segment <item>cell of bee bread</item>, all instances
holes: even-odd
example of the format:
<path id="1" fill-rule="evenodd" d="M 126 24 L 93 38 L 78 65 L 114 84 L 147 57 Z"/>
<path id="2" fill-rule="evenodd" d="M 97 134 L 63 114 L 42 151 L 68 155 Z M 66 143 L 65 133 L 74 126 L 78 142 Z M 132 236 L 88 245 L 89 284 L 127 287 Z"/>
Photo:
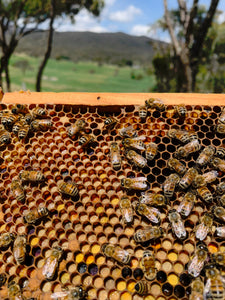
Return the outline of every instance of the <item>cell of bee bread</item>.
<path id="1" fill-rule="evenodd" d="M 172 229 L 172 230 L 174 234 L 177 238 L 182 240 L 186 238 L 187 235 L 186 230 L 184 226 L 184 224 L 179 213 L 174 209 L 168 211 L 168 216 Z"/>
<path id="2" fill-rule="evenodd" d="M 74 182 L 69 182 L 59 181 L 57 184 L 58 188 L 61 193 L 69 195 L 73 197 L 77 196 L 78 195 L 78 191 L 77 186 Z"/>
<path id="3" fill-rule="evenodd" d="M 69 127 L 68 127 L 67 131 L 68 135 L 70 138 L 74 138 L 77 134 L 84 130 L 86 126 L 86 122 L 82 119 L 77 120 L 74 124 L 73 124 Z"/>
<path id="4" fill-rule="evenodd" d="M 220 134 L 225 134 L 225 124 L 221 124 L 223 123 L 219 124 L 221 123 L 217 124 L 215 128 L 216 132 L 218 132 Z"/>
<path id="5" fill-rule="evenodd" d="M 33 170 L 29 171 L 23 170 L 19 173 L 19 177 L 22 182 L 42 182 L 46 179 L 45 178 L 44 174 L 40 171 L 35 171 Z"/>
<path id="6" fill-rule="evenodd" d="M 125 154 L 128 160 L 137 167 L 142 168 L 146 167 L 147 165 L 147 161 L 144 157 L 133 150 L 127 150 L 126 152 L 125 150 Z"/>
<path id="7" fill-rule="evenodd" d="M 193 193 L 189 192 L 187 192 L 184 196 L 182 200 L 177 209 L 177 212 L 180 213 L 181 216 L 185 217 L 189 216 L 194 206 L 194 204 L 196 201 L 196 197 Z"/>
<path id="8" fill-rule="evenodd" d="M 10 300 L 26 300 L 26 299 L 22 294 L 21 288 L 20 288 L 19 284 L 14 281 L 10 281 L 8 285 L 8 296 Z"/>
<path id="9" fill-rule="evenodd" d="M 168 137 L 179 140 L 181 142 L 185 144 L 186 143 L 190 142 L 190 137 L 188 133 L 188 131 L 184 130 L 174 129 L 170 129 L 167 133 Z"/>
<path id="10" fill-rule="evenodd" d="M 156 224 L 161 222 L 160 216 L 160 212 L 157 208 L 153 207 L 150 207 L 145 204 L 141 203 L 137 203 L 136 208 L 136 210 L 141 216 L 145 216 L 147 219 L 153 223 L 157 223 Z"/>
<path id="11" fill-rule="evenodd" d="M 225 145 L 223 145 L 221 146 L 217 148 L 216 147 L 215 154 L 215 155 L 221 158 L 224 158 L 225 156 Z"/>
<path id="12" fill-rule="evenodd" d="M 223 238 L 225 238 L 225 226 L 220 226 L 222 227 L 216 227 L 215 232 L 216 237 Z"/>
<path id="13" fill-rule="evenodd" d="M 132 148 L 136 150 L 145 150 L 145 145 L 143 141 L 144 140 L 147 138 L 144 136 L 138 136 L 140 137 L 132 138 L 125 138 L 122 142 L 123 146 L 126 148 Z"/>
<path id="14" fill-rule="evenodd" d="M 165 104 L 162 102 L 164 101 L 158 98 L 150 98 L 147 100 L 145 100 L 145 104 L 147 108 L 159 110 L 160 111 L 164 111 L 165 109 Z"/>
<path id="15" fill-rule="evenodd" d="M 189 168 L 187 171 L 180 180 L 179 183 L 179 187 L 183 189 L 187 189 L 192 183 L 197 175 L 198 175 L 198 171 L 194 168 Z"/>
<path id="16" fill-rule="evenodd" d="M 163 235 L 164 231 L 162 227 L 154 227 L 148 226 L 143 229 L 136 231 L 133 237 L 136 242 L 143 243 L 150 240 L 159 238 Z"/>
<path id="17" fill-rule="evenodd" d="M 136 283 L 134 287 L 136 292 L 141 295 L 145 295 L 149 293 L 150 289 L 148 282 L 144 281 L 140 281 Z"/>
<path id="18" fill-rule="evenodd" d="M 216 150 L 215 147 L 210 145 L 211 146 L 206 146 L 200 153 L 198 159 L 197 157 L 196 164 L 197 164 L 201 166 L 205 166 L 210 160 L 215 153 Z"/>
<path id="19" fill-rule="evenodd" d="M 196 278 L 196 279 L 192 281 L 191 286 L 191 293 L 189 299 L 190 300 L 204 300 L 203 297 L 204 288 L 204 284 L 203 282 L 200 278 Z"/>
<path id="20" fill-rule="evenodd" d="M 7 278 L 6 274 L 2 273 L 0 273 L 0 287 L 2 287 L 6 282 Z"/>
<path id="21" fill-rule="evenodd" d="M 44 278 L 48 280 L 53 280 L 54 277 L 57 271 L 60 260 L 61 261 L 63 254 L 63 250 L 61 247 L 57 246 L 58 247 L 53 247 L 51 251 L 50 256 L 45 259 L 45 262 L 42 270 L 42 274 L 46 277 Z"/>
<path id="22" fill-rule="evenodd" d="M 164 197 L 165 196 L 167 198 L 172 198 L 173 195 L 177 184 L 178 184 L 180 179 L 179 175 L 174 173 L 175 174 L 171 174 L 168 176 L 163 184 Z"/>
<path id="23" fill-rule="evenodd" d="M 28 107 L 26 105 L 22 104 L 16 104 L 11 110 L 12 113 L 15 114 L 20 114 L 18 113 L 24 114 L 29 113 Z"/>
<path id="24" fill-rule="evenodd" d="M 117 170 L 119 170 L 121 168 L 121 164 L 122 160 L 121 158 L 119 145 L 116 142 L 112 142 L 111 144 L 110 151 L 110 159 L 114 169 Z"/>
<path id="25" fill-rule="evenodd" d="M 183 146 L 178 148 L 178 149 L 175 153 L 176 157 L 181 158 L 186 158 L 189 154 L 199 151 L 201 148 L 201 146 L 198 140 L 196 139 L 193 140 Z"/>
<path id="26" fill-rule="evenodd" d="M 43 207 L 39 207 L 35 208 L 31 210 L 25 215 L 24 216 L 23 218 L 25 223 L 32 224 L 34 224 L 41 219 L 49 215 L 49 212 L 47 208 Z"/>
<path id="27" fill-rule="evenodd" d="M 225 109 L 224 107 L 219 117 L 218 122 L 225 124 Z"/>
<path id="28" fill-rule="evenodd" d="M 0 146 L 5 144 L 9 144 L 11 142 L 11 138 L 10 133 L 6 130 L 5 130 L 3 125 L 1 123 L 0 126 Z"/>
<path id="29" fill-rule="evenodd" d="M 162 206 L 166 205 L 167 202 L 164 196 L 160 194 L 150 193 L 152 192 L 147 191 L 143 193 L 142 194 L 140 198 L 139 197 L 139 202 L 142 203 L 149 205 L 158 206 Z"/>
<path id="30" fill-rule="evenodd" d="M 178 159 L 174 158 L 170 158 L 168 161 L 168 163 L 167 163 L 169 168 L 172 170 L 173 170 L 177 173 L 182 176 L 186 172 L 186 168 Z"/>
<path id="31" fill-rule="evenodd" d="M 49 119 L 36 119 L 31 122 L 30 127 L 31 131 L 35 132 L 40 131 L 46 131 L 52 127 L 53 125 L 52 121 Z"/>
<path id="32" fill-rule="evenodd" d="M 47 114 L 46 110 L 40 107 L 35 107 L 31 112 L 33 119 L 37 119 L 35 118 L 46 116 Z"/>
<path id="33" fill-rule="evenodd" d="M 195 234 L 196 238 L 202 241 L 206 238 L 208 233 L 212 230 L 213 222 L 213 215 L 209 213 L 206 213 L 201 217 L 200 222 L 197 226 L 195 230 Z"/>
<path id="34" fill-rule="evenodd" d="M 19 180 L 12 180 L 11 185 L 11 191 L 13 196 L 16 200 L 21 202 L 24 203 L 25 201 L 25 193 L 24 189 Z"/>
<path id="35" fill-rule="evenodd" d="M 197 192 L 198 194 L 205 202 L 209 203 L 213 202 L 213 196 L 209 189 L 205 186 L 200 186 L 202 187 L 197 188 Z"/>
<path id="36" fill-rule="evenodd" d="M 220 221 L 225 222 L 225 208 L 224 208 L 221 206 L 213 206 L 212 208 L 212 212 L 215 217 Z"/>
<path id="37" fill-rule="evenodd" d="M 176 105 L 175 108 L 175 113 L 178 117 L 183 118 L 185 118 L 187 113 L 187 110 L 185 104 L 178 104 L 180 105 Z"/>
<path id="38" fill-rule="evenodd" d="M 26 251 L 27 240 L 26 239 L 26 235 L 22 234 L 24 235 L 19 235 L 15 238 L 13 246 L 13 254 L 15 259 L 17 263 L 17 264 L 21 264 L 25 261 Z"/>
<path id="39" fill-rule="evenodd" d="M 217 171 L 213 170 L 208 172 L 207 172 L 201 175 L 200 174 L 196 176 L 192 183 L 193 187 L 196 188 L 207 185 L 208 184 L 215 181 L 218 177 L 218 175 L 219 175 Z"/>
<path id="40" fill-rule="evenodd" d="M 64 288 L 62 292 L 56 292 L 51 295 L 51 298 L 54 299 L 60 299 L 77 300 L 86 300 L 88 296 L 86 291 L 83 286 L 79 285 L 79 286 L 72 287 L 68 287 Z"/>
<path id="41" fill-rule="evenodd" d="M 221 194 L 219 195 L 224 194 L 225 194 L 225 182 L 223 182 L 219 183 L 216 187 L 216 190 L 217 194 Z"/>
<path id="42" fill-rule="evenodd" d="M 133 210 L 132 205 L 130 200 L 127 196 L 123 196 L 120 201 L 120 210 L 123 217 L 123 219 L 124 223 L 129 224 L 133 222 Z"/>
<path id="43" fill-rule="evenodd" d="M 9 247 L 12 242 L 13 242 L 15 238 L 15 234 L 14 233 L 10 233 L 8 232 L 6 233 L 1 233 L 0 238 L 0 248 L 3 248 L 4 249 Z"/>
<path id="44" fill-rule="evenodd" d="M 125 264 L 129 264 L 131 257 L 128 251 L 127 251 L 123 249 L 119 246 L 114 244 L 107 243 L 102 245 L 101 249 L 104 255 L 110 258 L 112 258 L 120 263 Z"/>
<path id="45" fill-rule="evenodd" d="M 145 177 L 137 177 L 135 178 L 125 178 L 121 179 L 121 186 L 126 189 L 131 190 L 146 190 L 148 187 L 147 182 L 147 178 Z"/>
<path id="46" fill-rule="evenodd" d="M 93 136 L 91 135 L 85 134 L 81 136 L 79 140 L 79 144 L 80 146 L 85 148 L 86 147 L 90 146 L 94 141 L 95 140 Z"/>
<path id="47" fill-rule="evenodd" d="M 149 161 L 153 160 L 157 154 L 158 150 L 158 145 L 157 145 L 154 143 L 150 143 L 146 145 L 146 152 L 145 150 L 146 155 L 146 159 Z"/>
<path id="48" fill-rule="evenodd" d="M 134 138 L 138 136 L 137 130 L 136 132 L 132 125 L 130 125 L 130 126 L 122 128 L 119 132 L 120 135 L 125 138 Z"/>
<path id="49" fill-rule="evenodd" d="M 117 122 L 117 121 L 116 119 L 112 117 L 109 117 L 105 119 L 104 122 L 104 126 L 107 130 L 111 130 L 116 126 Z"/>
<path id="50" fill-rule="evenodd" d="M 198 277 L 200 274 L 207 260 L 208 256 L 208 250 L 205 244 L 201 243 L 199 243 L 196 248 L 195 252 L 191 260 L 189 261 L 188 266 L 188 272 L 191 276 L 196 277 Z"/>
<path id="51" fill-rule="evenodd" d="M 21 139 L 25 139 L 27 137 L 30 130 L 30 125 L 26 124 L 24 124 L 22 128 L 19 129 L 18 134 L 18 138 Z"/>
<path id="52" fill-rule="evenodd" d="M 210 265 L 206 270 L 206 283 L 204 289 L 204 294 L 203 292 L 204 299 L 209 299 L 224 300 L 225 298 L 225 279 L 220 273 L 214 265 Z"/>
<path id="53" fill-rule="evenodd" d="M 211 256 L 213 262 L 216 262 L 214 263 L 220 266 L 225 267 L 225 252 L 216 252 L 218 253 L 213 253 Z"/>
<path id="54" fill-rule="evenodd" d="M 225 160 L 221 159 L 217 157 L 213 157 L 210 162 L 212 166 L 218 169 L 223 172 L 225 172 Z"/>
<path id="55" fill-rule="evenodd" d="M 151 281 L 155 279 L 157 274 L 157 270 L 155 262 L 154 253 L 154 252 L 149 250 L 145 250 L 143 253 L 143 255 L 142 260 L 141 260 L 144 271 L 144 275 L 146 279 Z"/>

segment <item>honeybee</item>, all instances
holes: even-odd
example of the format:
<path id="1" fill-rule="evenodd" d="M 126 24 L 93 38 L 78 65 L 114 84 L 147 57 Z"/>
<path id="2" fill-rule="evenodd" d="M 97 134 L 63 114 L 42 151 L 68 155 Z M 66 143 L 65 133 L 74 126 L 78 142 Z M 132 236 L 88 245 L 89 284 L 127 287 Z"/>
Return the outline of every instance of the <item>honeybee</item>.
<path id="1" fill-rule="evenodd" d="M 126 152 L 126 156 L 136 167 L 143 168 L 147 166 L 147 160 L 142 156 L 133 150 L 129 150 L 127 151 Z"/>
<path id="2" fill-rule="evenodd" d="M 221 206 L 225 207 L 225 194 L 219 197 L 219 202 Z"/>
<path id="3" fill-rule="evenodd" d="M 212 194 L 209 189 L 205 186 L 200 186 L 202 187 L 197 188 L 197 191 L 200 197 L 205 201 L 209 203 L 211 203 L 213 201 L 213 197 Z"/>
<path id="4" fill-rule="evenodd" d="M 147 110 L 146 106 L 139 106 L 138 108 L 139 116 L 142 121 L 146 119 L 147 115 Z"/>
<path id="5" fill-rule="evenodd" d="M 210 145 L 211 146 L 206 146 L 200 153 L 198 159 L 197 157 L 196 164 L 197 164 L 201 166 L 205 166 L 210 160 L 211 158 L 215 153 L 215 147 L 214 147 Z"/>
<path id="6" fill-rule="evenodd" d="M 213 222 L 213 216 L 209 213 L 205 213 L 202 217 L 199 225 L 197 225 L 195 234 L 196 238 L 202 241 L 207 237 L 207 235 L 212 228 Z"/>
<path id="7" fill-rule="evenodd" d="M 195 139 L 191 141 L 185 145 L 181 147 L 179 147 L 176 153 L 176 156 L 180 158 L 182 157 L 186 157 L 190 154 L 198 151 L 201 149 L 201 146 L 198 140 L 196 139 Z"/>
<path id="8" fill-rule="evenodd" d="M 33 119 L 32 115 L 30 113 L 26 113 L 28 114 L 24 114 L 26 115 L 21 118 L 22 119 L 28 124 L 30 124 Z"/>
<path id="9" fill-rule="evenodd" d="M 216 187 L 216 192 L 221 195 L 222 194 L 224 194 L 225 192 L 225 182 L 223 182 L 219 183 Z"/>
<path id="10" fill-rule="evenodd" d="M 112 142 L 114 143 L 111 143 L 110 155 L 110 159 L 112 163 L 113 167 L 115 170 L 119 170 L 121 167 L 121 162 L 122 162 L 120 153 L 120 149 L 117 143 L 116 142 Z"/>
<path id="11" fill-rule="evenodd" d="M 186 168 L 180 161 L 175 158 L 170 158 L 168 161 L 168 167 L 173 170 L 180 175 L 184 175 L 185 171 L 186 173 Z"/>
<path id="12" fill-rule="evenodd" d="M 212 166 L 219 169 L 220 171 L 225 172 L 225 160 L 223 160 L 217 157 L 213 157 L 211 160 L 211 162 Z"/>
<path id="13" fill-rule="evenodd" d="M 204 300 L 203 297 L 204 288 L 204 284 L 200 278 L 196 278 L 196 279 L 192 281 L 191 286 L 191 291 L 190 298 L 188 299 L 193 300 Z"/>
<path id="14" fill-rule="evenodd" d="M 57 184 L 58 186 L 58 188 L 61 193 L 69 195 L 73 197 L 77 196 L 78 192 L 77 186 L 76 184 L 72 182 L 67 182 L 61 181 Z"/>
<path id="15" fill-rule="evenodd" d="M 142 243 L 148 241 L 152 239 L 156 239 L 162 236 L 164 232 L 163 228 L 161 227 L 154 227 L 148 226 L 143 229 L 141 229 L 136 232 L 135 233 L 133 237 L 136 242 Z"/>
<path id="16" fill-rule="evenodd" d="M 196 202 L 196 197 L 193 193 L 189 192 L 184 195 L 183 199 L 179 205 L 177 209 L 177 212 L 181 214 L 181 216 L 186 217 L 190 214 L 193 208 L 194 204 L 195 200 Z"/>
<path id="17" fill-rule="evenodd" d="M 158 146 L 154 143 L 149 143 L 151 144 L 147 144 L 146 147 L 146 152 L 145 150 L 146 155 L 146 159 L 150 161 L 154 159 L 157 154 L 158 150 Z"/>
<path id="18" fill-rule="evenodd" d="M 14 257 L 16 261 L 18 264 L 22 264 L 24 262 L 26 254 L 26 243 L 27 243 L 26 239 L 26 235 L 18 235 L 15 240 L 14 243 L 13 247 L 13 251 Z"/>
<path id="19" fill-rule="evenodd" d="M 187 110 L 185 104 L 180 104 L 176 106 L 175 107 L 175 114 L 179 115 L 177 116 L 181 118 L 185 118 L 185 117 L 187 113 Z"/>
<path id="20" fill-rule="evenodd" d="M 216 227 L 215 232 L 216 236 L 221 238 L 225 238 L 225 227 L 221 226 L 223 227 Z"/>
<path id="21" fill-rule="evenodd" d="M 217 148 L 216 147 L 215 155 L 221 158 L 224 158 L 225 156 L 225 145 L 221 146 Z"/>
<path id="22" fill-rule="evenodd" d="M 164 196 L 167 198 L 171 198 L 173 196 L 175 189 L 175 188 L 178 183 L 180 178 L 178 174 L 172 173 L 174 174 L 172 174 L 168 176 L 163 184 Z"/>
<path id="23" fill-rule="evenodd" d="M 137 131 L 136 132 L 131 124 L 130 126 L 122 128 L 119 132 L 120 135 L 125 138 L 134 138 L 138 136 Z"/>
<path id="24" fill-rule="evenodd" d="M 63 253 L 63 249 L 61 247 L 57 246 L 58 247 L 53 247 L 53 248 L 50 255 L 45 261 L 43 268 L 42 273 L 45 277 L 48 280 L 52 280 L 56 274 L 59 263 L 62 258 Z"/>
<path id="25" fill-rule="evenodd" d="M 21 185 L 19 180 L 13 180 L 11 183 L 11 191 L 13 196 L 16 200 L 21 202 L 24 203 L 25 201 L 25 193 L 23 188 L 22 185 Z"/>
<path id="26" fill-rule="evenodd" d="M 68 127 L 67 131 L 68 135 L 70 138 L 74 138 L 77 134 L 84 130 L 86 125 L 85 121 L 81 119 L 78 120 L 73 124 L 69 127 Z"/>
<path id="27" fill-rule="evenodd" d="M 137 150 L 145 150 L 145 145 L 143 141 L 144 139 L 145 141 L 145 136 L 138 136 L 140 137 L 132 138 L 126 138 L 122 141 L 122 145 L 123 143 L 124 147 L 129 148 L 133 148 Z"/>
<path id="28" fill-rule="evenodd" d="M 219 271 L 217 270 L 215 266 L 211 265 L 207 270 L 206 268 L 206 277 L 207 279 L 206 284 L 204 290 L 204 299 L 223 300 L 225 299 L 225 278 L 221 276 Z"/>
<path id="29" fill-rule="evenodd" d="M 133 190 L 131 189 L 138 190 L 146 190 L 148 187 L 147 182 L 147 178 L 143 177 L 137 177 L 135 178 L 125 178 L 121 179 L 121 186 L 129 190 Z"/>
<path id="30" fill-rule="evenodd" d="M 160 111 L 164 111 L 165 110 L 165 106 L 162 100 L 158 98 L 151 98 L 147 100 L 145 100 L 145 104 L 147 108 L 149 108 L 154 109 L 154 108 Z"/>
<path id="31" fill-rule="evenodd" d="M 14 281 L 10 281 L 10 283 L 8 285 L 8 296 L 10 300 L 26 300 L 26 299 L 22 294 L 19 284 Z"/>
<path id="32" fill-rule="evenodd" d="M 4 126 L 2 125 L 0 125 L 0 146 L 4 144 L 9 144 L 11 141 L 11 137 L 8 131 L 4 129 Z"/>
<path id="33" fill-rule="evenodd" d="M 179 183 L 179 187 L 183 189 L 187 189 L 192 183 L 198 174 L 198 172 L 195 168 L 191 168 L 189 169 L 188 169 L 186 173 L 184 175 L 180 180 Z"/>
<path id="34" fill-rule="evenodd" d="M 24 126 L 24 122 L 22 121 L 20 120 L 22 119 L 18 119 L 14 124 L 12 128 L 12 132 L 17 135 L 20 129 Z"/>
<path id="35" fill-rule="evenodd" d="M 212 209 L 212 211 L 215 217 L 219 219 L 220 221 L 225 222 L 225 208 L 224 208 L 221 206 L 214 206 Z"/>
<path id="36" fill-rule="evenodd" d="M 224 107 L 219 117 L 218 122 L 221 123 L 225 124 L 225 109 Z"/>
<path id="37" fill-rule="evenodd" d="M 34 107 L 36 108 L 32 109 L 32 111 L 31 111 L 33 119 L 37 119 L 35 118 L 46 116 L 47 114 L 46 110 L 40 107 Z"/>
<path id="38" fill-rule="evenodd" d="M 192 130 L 188 131 L 188 132 L 190 140 L 190 142 L 196 140 L 198 140 L 198 135 L 196 131 Z"/>
<path id="39" fill-rule="evenodd" d="M 109 257 L 114 259 L 120 263 L 124 264 L 128 264 L 130 261 L 131 257 L 128 251 L 125 250 L 120 247 L 120 246 L 108 243 L 104 244 L 103 244 L 101 249 L 105 256 Z"/>
<path id="40" fill-rule="evenodd" d="M 29 224 L 34 224 L 39 220 L 47 216 L 48 216 L 49 212 L 47 208 L 43 207 L 37 207 L 39 208 L 35 208 L 29 211 L 23 218 L 24 218 L 24 222 L 28 223 Z"/>
<path id="41" fill-rule="evenodd" d="M 149 293 L 150 289 L 149 284 L 145 281 L 140 281 L 136 283 L 134 287 L 136 292 L 141 295 L 145 295 Z"/>
<path id="42" fill-rule="evenodd" d="M 19 177 L 22 182 L 28 181 L 29 182 L 41 182 L 45 180 L 45 178 L 44 174 L 40 171 L 36 171 L 32 170 L 30 171 L 22 170 L 21 172 L 20 170 Z"/>
<path id="43" fill-rule="evenodd" d="M 15 234 L 13 233 L 6 232 L 8 233 L 2 233 L 0 236 L 0 248 L 4 248 L 4 249 L 9 247 L 12 242 L 13 242 L 15 238 Z"/>
<path id="44" fill-rule="evenodd" d="M 216 125 L 216 131 L 220 134 L 225 134 L 225 124 L 220 124 L 220 123 Z"/>
<path id="45" fill-rule="evenodd" d="M 154 253 L 153 252 L 149 250 L 145 250 L 143 253 L 142 262 L 141 260 L 144 271 L 144 275 L 147 280 L 154 280 L 156 276 L 157 270 L 155 263 Z"/>
<path id="46" fill-rule="evenodd" d="M 150 221 L 157 224 L 158 222 L 159 224 L 161 220 L 160 217 L 160 213 L 158 209 L 154 207 L 149 207 L 145 204 L 141 203 L 138 203 L 136 206 L 136 210 L 140 215 L 144 216 Z"/>
<path id="47" fill-rule="evenodd" d="M 30 130 L 30 126 L 28 124 L 24 124 L 22 128 L 19 129 L 18 134 L 18 138 L 21 139 L 25 139 L 27 136 Z"/>
<path id="48" fill-rule="evenodd" d="M 181 240 L 186 238 L 187 233 L 180 215 L 175 209 L 171 209 L 173 210 L 169 210 L 168 215 L 169 220 L 171 224 L 172 230 L 176 237 Z"/>
<path id="49" fill-rule="evenodd" d="M 149 205 L 158 206 L 162 206 L 166 204 L 166 200 L 164 196 L 160 194 L 149 193 L 148 191 L 144 193 L 142 193 L 142 194 L 140 198 L 139 197 L 139 202 L 142 203 Z"/>
<path id="50" fill-rule="evenodd" d="M 213 261 L 217 264 L 223 267 L 225 266 L 225 252 L 216 252 L 218 253 L 213 253 L 212 256 Z"/>
<path id="51" fill-rule="evenodd" d="M 131 222 L 132 224 L 133 218 L 133 209 L 131 203 L 131 202 L 127 196 L 125 196 L 121 198 L 120 203 L 120 210 L 123 217 L 124 223 L 130 224 Z"/>
<path id="52" fill-rule="evenodd" d="M 197 175 L 194 180 L 193 183 L 192 183 L 195 188 L 198 187 L 206 185 L 209 183 L 210 183 L 216 180 L 218 176 L 219 175 L 217 171 L 213 170 L 208 172 L 207 172 L 201 175 Z"/>
<path id="53" fill-rule="evenodd" d="M 53 125 L 52 121 L 49 119 L 37 119 L 33 121 L 32 121 L 30 125 L 30 127 L 33 132 L 40 131 L 45 131 L 51 128 Z"/>
<path id="54" fill-rule="evenodd" d="M 94 141 L 95 140 L 93 136 L 92 135 L 84 134 L 84 136 L 83 134 L 79 140 L 79 145 L 85 148 L 91 145 Z"/>
<path id="55" fill-rule="evenodd" d="M 105 119 L 104 123 L 104 127 L 108 130 L 112 130 L 115 126 L 117 124 L 117 120 L 116 119 L 112 117 L 109 117 Z"/>
<path id="56" fill-rule="evenodd" d="M 20 114 L 18 113 L 25 114 L 29 112 L 29 111 L 26 105 L 20 104 L 15 104 L 17 105 L 13 106 L 12 110 L 11 110 L 13 114 Z"/>
<path id="57" fill-rule="evenodd" d="M 5 127 L 12 126 L 19 118 L 19 116 L 8 112 L 4 113 L 3 113 L 1 118 L 1 122 Z"/>
<path id="58" fill-rule="evenodd" d="M 174 129 L 170 129 L 167 134 L 168 136 L 168 137 L 176 139 L 185 144 L 186 143 L 190 142 L 190 137 L 188 131 L 184 130 Z"/>
<path id="59" fill-rule="evenodd" d="M 76 300 L 86 300 L 87 298 L 87 293 L 85 289 L 80 285 L 81 286 L 77 286 L 70 288 L 72 287 L 68 288 L 69 287 L 64 288 L 62 292 L 57 292 L 52 294 L 51 297 L 51 298 L 59 300 L 58 299 Z"/>
<path id="60" fill-rule="evenodd" d="M 202 243 L 200 243 L 197 247 L 193 257 L 190 261 L 188 265 L 188 272 L 191 276 L 195 277 L 199 276 L 202 270 L 207 259 L 208 253 L 207 247 Z"/>

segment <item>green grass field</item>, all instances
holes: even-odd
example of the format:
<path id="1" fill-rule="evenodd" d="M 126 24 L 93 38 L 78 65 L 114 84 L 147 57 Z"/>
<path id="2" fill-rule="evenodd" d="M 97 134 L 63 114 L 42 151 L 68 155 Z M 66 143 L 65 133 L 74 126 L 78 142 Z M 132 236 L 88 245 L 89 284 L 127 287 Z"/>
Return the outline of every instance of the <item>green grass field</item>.
<path id="1" fill-rule="evenodd" d="M 44 74 L 42 82 L 42 91 L 69 92 L 146 92 L 151 91 L 155 83 L 154 76 L 148 76 L 143 68 L 137 69 L 133 69 L 130 67 L 120 67 L 113 65 L 108 65 L 104 64 L 100 67 L 97 63 L 91 62 L 82 62 L 76 63 L 66 60 L 58 60 L 50 59 L 44 71 Z M 40 58 L 32 57 L 22 54 L 17 54 L 12 56 L 10 63 L 10 74 L 12 86 L 12 91 L 17 91 L 23 89 L 28 89 L 31 91 L 35 91 L 35 78 L 40 61 Z M 142 79 L 132 79 L 131 77 L 132 71 L 136 78 L 138 77 Z"/>

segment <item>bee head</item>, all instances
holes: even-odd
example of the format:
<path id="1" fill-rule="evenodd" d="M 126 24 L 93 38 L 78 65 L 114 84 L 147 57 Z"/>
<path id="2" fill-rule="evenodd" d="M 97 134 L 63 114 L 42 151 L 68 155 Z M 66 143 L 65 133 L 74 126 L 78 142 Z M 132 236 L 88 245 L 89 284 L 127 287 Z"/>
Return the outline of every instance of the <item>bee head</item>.
<path id="1" fill-rule="evenodd" d="M 101 246 L 101 250 L 104 254 L 106 248 L 108 245 L 108 243 L 106 243 Z"/>
<path id="2" fill-rule="evenodd" d="M 160 235 L 161 237 L 164 233 L 164 229 L 161 227 L 159 227 Z"/>

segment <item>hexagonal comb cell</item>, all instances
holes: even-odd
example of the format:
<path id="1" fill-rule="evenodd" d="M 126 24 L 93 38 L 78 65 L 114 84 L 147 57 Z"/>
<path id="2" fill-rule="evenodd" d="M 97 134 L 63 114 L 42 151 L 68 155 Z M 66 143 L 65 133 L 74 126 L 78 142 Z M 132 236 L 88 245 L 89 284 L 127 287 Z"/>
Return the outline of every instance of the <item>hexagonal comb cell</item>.
<path id="1" fill-rule="evenodd" d="M 7 297 L 8 287 L 14 280 L 19 287 L 18 292 L 24 296 L 32 294 L 45 299 L 70 296 L 73 289 L 81 295 L 79 299 L 135 299 L 187 299 L 190 292 L 192 280 L 187 271 L 191 256 L 195 255 L 200 243 L 205 245 L 209 261 L 213 259 L 213 254 L 225 250 L 224 238 L 225 234 L 223 211 L 224 202 L 219 201 L 219 195 L 225 194 L 225 190 L 222 184 L 225 167 L 224 135 L 216 129 L 218 124 L 223 124 L 222 109 L 217 106 L 186 106 L 186 116 L 182 118 L 175 114 L 176 108 L 170 105 L 161 110 L 156 107 L 147 109 L 145 119 L 139 117 L 139 108 L 134 106 L 122 107 L 115 112 L 102 110 L 98 107 L 80 107 L 73 105 L 40 105 L 32 104 L 24 107 L 9 105 L 1 106 L 0 116 L 4 127 L 0 133 L 1 147 L 0 181 L 1 187 L 0 224 L 0 240 L 2 260 L 0 264 L 0 283 L 5 288 L 0 291 L 0 297 Z M 178 172 L 181 179 L 189 168 L 195 168 L 209 183 L 203 184 L 207 189 L 193 187 L 188 175 L 183 178 L 182 188 L 172 181 L 166 188 L 164 184 L 171 174 Z M 29 112 L 32 120 L 26 135 L 19 137 L 16 130 L 8 120 L 11 111 L 16 112 L 14 118 L 18 128 Z M 195 193 L 196 200 L 186 216 L 184 211 L 188 205 L 184 198 L 189 186 L 191 192 Z M 213 159 L 206 158 L 203 149 L 209 146 L 213 149 Z M 195 236 L 195 228 L 207 231 L 201 240 L 201 233 Z M 183 212 L 182 217 L 177 220 L 175 212 L 179 207 Z M 182 224 L 185 235 L 181 234 L 177 231 L 176 224 Z M 212 227 L 209 223 L 210 217 L 204 218 L 206 212 L 210 212 L 210 216 L 214 215 Z M 217 170 L 216 177 L 213 181 L 209 178 L 211 170 Z M 24 236 L 23 243 L 14 243 L 17 236 Z M 147 204 L 141 208 L 138 204 L 140 197 Z M 46 262 L 49 266 L 51 275 L 46 277 Z M 200 165 L 197 160 L 201 152 L 201 160 L 207 161 Z M 154 155 L 146 154 L 151 148 L 153 144 Z M 179 158 L 180 166 L 170 164 Z M 126 196 L 125 201 L 121 210 L 121 199 Z M 199 140 L 197 149 L 192 141 Z M 151 262 L 146 262 L 147 257 L 152 255 Z M 146 158 L 139 163 L 140 156 Z M 199 276 L 204 279 L 204 271 Z M 151 272 L 155 275 L 149 280 Z M 165 195 L 165 188 L 170 190 Z"/>

